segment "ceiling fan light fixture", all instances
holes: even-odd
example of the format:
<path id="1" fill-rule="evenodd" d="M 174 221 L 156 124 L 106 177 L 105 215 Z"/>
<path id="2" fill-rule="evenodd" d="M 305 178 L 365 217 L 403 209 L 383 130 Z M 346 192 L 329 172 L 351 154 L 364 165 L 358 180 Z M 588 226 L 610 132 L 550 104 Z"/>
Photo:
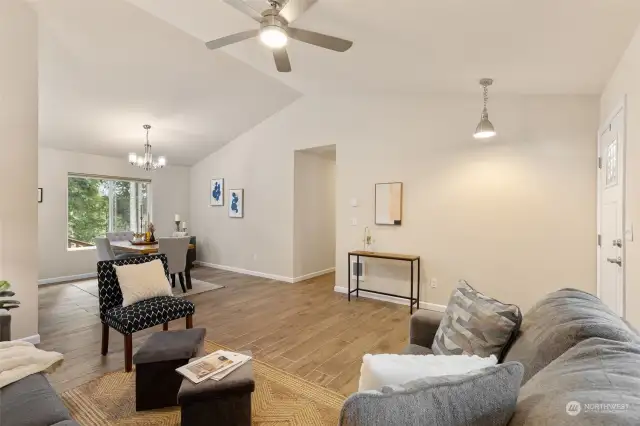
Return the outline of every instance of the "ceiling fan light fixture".
<path id="1" fill-rule="evenodd" d="M 275 49 L 280 49 L 286 46 L 288 42 L 288 36 L 286 30 L 276 25 L 269 25 L 263 27 L 260 32 L 260 41 L 265 45 L 270 48 Z"/>
<path id="2" fill-rule="evenodd" d="M 483 88 L 483 92 L 484 106 L 481 116 L 481 120 L 476 129 L 474 134 L 474 138 L 479 139 L 487 139 L 496 136 L 496 132 L 494 126 L 489 120 L 487 105 L 488 101 L 488 86 L 493 85 L 493 80 L 488 78 L 480 79 L 480 84 Z"/>

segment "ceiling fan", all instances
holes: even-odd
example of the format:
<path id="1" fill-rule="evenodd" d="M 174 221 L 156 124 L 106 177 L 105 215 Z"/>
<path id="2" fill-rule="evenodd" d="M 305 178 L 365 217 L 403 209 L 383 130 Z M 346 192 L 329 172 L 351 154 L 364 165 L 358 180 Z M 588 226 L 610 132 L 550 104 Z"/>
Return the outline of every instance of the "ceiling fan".
<path id="1" fill-rule="evenodd" d="M 338 52 L 345 52 L 351 48 L 353 42 L 339 38 L 288 26 L 311 6 L 317 0 L 268 0 L 270 7 L 260 14 L 242 0 L 223 0 L 227 3 L 260 23 L 260 29 L 245 31 L 207 42 L 206 46 L 212 50 L 252 38 L 259 37 L 262 43 L 273 50 L 276 67 L 279 72 L 291 72 L 291 64 L 286 48 L 289 38 Z"/>

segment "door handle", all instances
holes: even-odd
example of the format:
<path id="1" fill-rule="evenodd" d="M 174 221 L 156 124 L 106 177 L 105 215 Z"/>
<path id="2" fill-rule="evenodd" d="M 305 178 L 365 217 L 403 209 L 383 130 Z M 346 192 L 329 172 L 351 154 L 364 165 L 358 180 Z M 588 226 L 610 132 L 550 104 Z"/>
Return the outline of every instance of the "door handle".
<path id="1" fill-rule="evenodd" d="M 613 246 L 616 246 L 621 248 L 622 246 L 622 240 L 620 239 L 616 239 L 618 240 L 613 240 Z"/>
<path id="2" fill-rule="evenodd" d="M 616 258 L 607 258 L 607 260 L 609 263 L 613 263 L 619 265 L 617 266 L 622 266 L 622 258 L 620 257 Z"/>

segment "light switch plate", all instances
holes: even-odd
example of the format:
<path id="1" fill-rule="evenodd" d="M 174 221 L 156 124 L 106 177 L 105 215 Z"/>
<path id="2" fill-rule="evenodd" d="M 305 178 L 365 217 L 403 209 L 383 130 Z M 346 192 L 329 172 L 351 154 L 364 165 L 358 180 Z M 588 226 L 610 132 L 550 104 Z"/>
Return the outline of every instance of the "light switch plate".
<path id="1" fill-rule="evenodd" d="M 358 205 L 358 200 L 356 198 L 352 198 L 350 201 L 350 205 L 353 207 L 357 207 Z"/>
<path id="2" fill-rule="evenodd" d="M 634 240 L 633 229 L 633 225 L 630 225 L 625 231 L 625 240 L 629 242 L 633 242 Z"/>
<path id="3" fill-rule="evenodd" d="M 357 226 L 358 224 L 357 218 L 352 218 L 351 221 L 351 225 L 353 226 Z"/>

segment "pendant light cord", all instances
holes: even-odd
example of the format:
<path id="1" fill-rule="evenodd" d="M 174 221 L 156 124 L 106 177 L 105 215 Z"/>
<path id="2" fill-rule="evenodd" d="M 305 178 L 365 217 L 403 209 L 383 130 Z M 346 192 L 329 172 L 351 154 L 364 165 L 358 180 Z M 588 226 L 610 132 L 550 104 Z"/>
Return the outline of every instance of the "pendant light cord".
<path id="1" fill-rule="evenodd" d="M 481 116 L 481 120 L 487 120 L 488 118 L 488 111 L 487 107 L 488 103 L 488 86 L 487 84 L 483 84 L 483 91 L 484 107 Z"/>
<path id="2" fill-rule="evenodd" d="M 485 111 L 487 109 L 488 99 L 488 87 L 485 83 L 485 85 L 483 85 L 484 106 Z"/>

